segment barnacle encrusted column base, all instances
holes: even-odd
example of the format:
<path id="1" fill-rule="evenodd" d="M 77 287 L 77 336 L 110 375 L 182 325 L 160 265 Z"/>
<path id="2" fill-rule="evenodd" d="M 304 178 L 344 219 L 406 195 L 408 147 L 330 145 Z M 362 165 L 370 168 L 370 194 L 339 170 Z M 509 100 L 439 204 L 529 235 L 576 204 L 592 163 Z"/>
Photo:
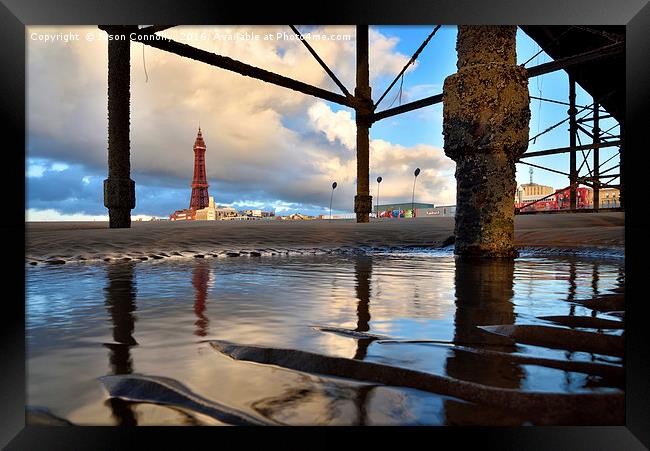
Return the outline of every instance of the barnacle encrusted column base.
<path id="1" fill-rule="evenodd" d="M 464 256 L 513 257 L 518 255 L 513 245 L 514 229 L 515 162 L 527 150 L 530 116 L 527 73 L 525 69 L 516 65 L 516 26 L 459 26 L 456 49 L 458 54 L 457 73 L 447 77 L 444 83 L 443 128 L 445 154 L 456 162 L 457 202 L 455 222 L 455 253 Z"/>

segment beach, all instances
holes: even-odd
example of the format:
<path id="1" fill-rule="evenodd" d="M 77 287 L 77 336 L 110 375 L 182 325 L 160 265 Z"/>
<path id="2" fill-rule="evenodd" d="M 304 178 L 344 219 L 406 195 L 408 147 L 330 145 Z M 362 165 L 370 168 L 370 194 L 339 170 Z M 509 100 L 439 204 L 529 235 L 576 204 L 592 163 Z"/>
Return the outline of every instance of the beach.
<path id="1" fill-rule="evenodd" d="M 216 256 L 240 253 L 244 255 L 273 255 L 288 253 L 327 253 L 357 249 L 394 250 L 407 247 L 435 248 L 448 244 L 454 228 L 454 217 L 373 220 L 367 224 L 358 224 L 353 220 L 319 220 L 291 221 L 269 220 L 241 221 L 134 221 L 129 229 L 109 229 L 107 222 L 26 222 L 26 261 L 32 264 L 47 262 L 106 261 L 117 259 L 143 260 L 176 257 Z M 606 250 L 622 253 L 624 248 L 624 213 L 619 212 L 603 213 L 582 213 L 521 215 L 515 216 L 515 245 L 520 248 L 535 248 L 565 250 Z"/>

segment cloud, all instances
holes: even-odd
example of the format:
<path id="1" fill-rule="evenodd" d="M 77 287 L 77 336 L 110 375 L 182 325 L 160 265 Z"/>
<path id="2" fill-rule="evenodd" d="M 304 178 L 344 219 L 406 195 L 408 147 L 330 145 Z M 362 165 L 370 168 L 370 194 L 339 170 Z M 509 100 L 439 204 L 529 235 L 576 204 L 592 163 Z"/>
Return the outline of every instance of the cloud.
<path id="1" fill-rule="evenodd" d="M 444 151 L 440 148 L 424 144 L 408 147 L 378 139 L 370 139 L 370 166 L 371 180 L 381 175 L 383 180 L 380 193 L 383 200 L 393 202 L 406 201 L 412 191 L 413 173 L 416 167 L 420 167 L 422 172 L 419 178 L 418 197 L 421 201 L 440 203 L 454 203 L 455 196 L 454 163 L 444 155 Z M 335 112 L 322 101 L 309 109 L 310 122 L 315 133 L 323 133 L 329 142 L 338 144 L 353 152 L 356 148 L 356 130 L 352 116 L 340 111 Z M 346 181 L 354 180 L 356 176 L 356 154 L 350 151 L 345 158 L 336 158 L 323 162 L 320 166 L 321 171 L 328 174 L 333 178 L 342 177 Z M 372 182 L 371 190 L 375 188 Z"/>
<path id="2" fill-rule="evenodd" d="M 316 102 L 309 108 L 308 112 L 310 123 L 315 131 L 322 131 L 326 136 L 329 142 L 335 142 L 337 141 L 348 149 L 353 150 L 356 148 L 356 127 L 350 111 L 341 110 L 334 112 L 323 102 Z"/>
<path id="3" fill-rule="evenodd" d="M 333 110 L 330 104 L 296 92 L 149 47 L 131 43 L 131 157 L 132 177 L 136 182 L 137 212 L 162 216 L 187 205 L 193 168 L 193 144 L 199 122 L 207 144 L 206 167 L 211 193 L 220 204 L 281 206 L 301 211 L 328 206 L 332 180 L 338 180 L 334 209 L 352 211 L 356 177 L 354 113 L 346 109 Z M 28 39 L 28 157 L 51 162 L 47 168 L 34 164 L 27 179 L 29 208 L 55 208 L 60 213 L 105 214 L 101 183 L 106 176 L 107 146 L 106 96 L 107 92 L 107 43 L 101 40 L 46 43 Z M 177 27 L 162 33 L 174 39 L 333 91 L 339 90 L 299 41 L 186 41 L 195 33 L 214 31 L 224 34 L 251 31 L 252 27 Z M 449 189 L 443 189 L 442 175 L 449 162 L 438 158 L 441 152 L 430 146 L 406 148 L 373 140 L 371 170 L 386 171 L 385 180 L 406 176 L 409 159 L 424 169 L 419 193 L 433 200 Z M 397 74 L 410 57 L 396 51 L 397 38 L 388 38 L 372 28 L 369 35 L 371 82 L 378 83 Z M 312 41 L 312 46 L 352 92 L 355 78 L 355 39 L 348 41 Z M 104 35 L 95 27 L 29 27 L 28 34 L 70 31 Z M 299 27 L 303 31 L 349 34 L 354 38 L 354 27 Z M 258 34 L 286 31 L 284 27 L 254 27 Z M 387 182 L 385 194 L 398 197 L 404 187 L 396 182 L 391 191 Z M 430 181 L 424 181 L 425 165 L 430 165 Z M 51 164 L 66 164 L 57 171 Z"/>

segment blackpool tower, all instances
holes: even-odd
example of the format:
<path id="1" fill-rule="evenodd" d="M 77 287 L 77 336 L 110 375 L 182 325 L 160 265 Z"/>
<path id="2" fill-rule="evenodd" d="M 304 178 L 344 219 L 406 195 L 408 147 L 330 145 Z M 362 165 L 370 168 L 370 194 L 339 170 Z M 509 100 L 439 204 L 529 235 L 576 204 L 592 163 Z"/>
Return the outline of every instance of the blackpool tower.
<path id="1" fill-rule="evenodd" d="M 194 160 L 194 174 L 192 182 L 192 190 L 190 204 L 189 208 L 196 210 L 206 208 L 209 204 L 208 185 L 206 176 L 205 161 L 205 155 L 206 147 L 202 135 L 200 127 L 195 141 L 194 148 L 195 159 Z"/>

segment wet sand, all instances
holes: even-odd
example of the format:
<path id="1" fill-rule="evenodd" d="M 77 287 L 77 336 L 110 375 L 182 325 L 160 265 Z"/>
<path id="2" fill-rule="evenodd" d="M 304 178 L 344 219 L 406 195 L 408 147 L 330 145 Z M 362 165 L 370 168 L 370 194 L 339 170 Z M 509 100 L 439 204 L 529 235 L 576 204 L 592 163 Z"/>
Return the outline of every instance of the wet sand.
<path id="1" fill-rule="evenodd" d="M 259 252 L 263 254 L 280 254 L 288 252 L 305 252 L 316 253 L 363 248 L 393 249 L 403 247 L 440 247 L 453 233 L 454 221 L 453 217 L 372 220 L 369 224 L 358 224 L 353 220 L 280 221 L 276 220 L 242 221 L 223 221 L 133 222 L 131 229 L 109 229 L 107 222 L 26 222 L 26 260 L 33 263 L 56 260 L 60 262 L 128 258 L 141 260 L 172 256 L 210 256 L 225 255 L 229 252 Z M 595 249 L 624 251 L 624 212 L 598 213 L 586 213 L 546 215 L 523 215 L 515 217 L 515 244 L 519 247 L 563 249 Z"/>

